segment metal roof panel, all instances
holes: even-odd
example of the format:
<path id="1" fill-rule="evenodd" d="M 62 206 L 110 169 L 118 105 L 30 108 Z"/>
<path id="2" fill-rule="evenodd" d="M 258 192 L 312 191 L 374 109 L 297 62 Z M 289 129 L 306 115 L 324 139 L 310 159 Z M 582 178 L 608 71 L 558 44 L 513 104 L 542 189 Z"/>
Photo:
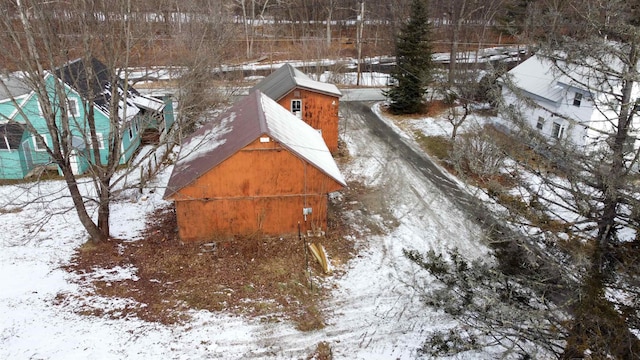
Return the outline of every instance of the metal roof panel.
<path id="1" fill-rule="evenodd" d="M 169 198 L 181 189 L 187 186 L 262 135 L 266 134 L 276 140 L 284 147 L 342 185 L 346 184 L 321 135 L 314 129 L 283 108 L 273 100 L 258 90 L 239 101 L 213 121 L 209 122 L 184 141 L 163 197 Z"/>

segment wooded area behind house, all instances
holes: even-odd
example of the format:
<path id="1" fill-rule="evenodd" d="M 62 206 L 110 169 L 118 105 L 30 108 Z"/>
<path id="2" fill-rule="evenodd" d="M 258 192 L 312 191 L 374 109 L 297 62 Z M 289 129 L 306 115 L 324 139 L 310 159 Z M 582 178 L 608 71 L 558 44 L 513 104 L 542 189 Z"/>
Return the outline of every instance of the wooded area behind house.
<path id="1" fill-rule="evenodd" d="M 53 2 L 48 6 L 46 18 L 40 20 L 56 23 L 61 36 L 78 37 L 77 48 L 72 44 L 65 50 L 71 60 L 81 54 L 80 29 L 68 26 L 70 18 L 82 16 L 82 21 L 99 23 L 108 18 L 112 20 L 126 15 L 134 41 L 128 65 L 132 66 L 189 65 L 194 43 L 213 45 L 223 43 L 227 46 L 215 46 L 219 63 L 230 64 L 249 60 L 308 59 L 344 57 L 358 57 L 358 46 L 361 46 L 361 58 L 394 54 L 394 37 L 399 24 L 409 16 L 409 1 L 353 0 L 283 0 L 188 1 L 166 0 L 156 1 L 133 0 L 121 2 L 127 8 L 124 12 L 113 7 L 113 12 L 98 11 L 92 14 L 81 12 L 73 3 Z M 472 50 L 515 42 L 497 19 L 502 5 L 511 1 L 493 0 L 474 2 L 463 0 L 449 1 L 440 0 L 429 2 L 432 19 L 434 52 L 440 52 Z M 8 70 L 19 70 L 18 49 L 5 48 L 1 56 L 3 67 Z M 3 9 L 9 18 L 20 22 L 15 6 L 8 4 Z M 38 21 L 40 16 L 32 12 L 30 21 Z"/>

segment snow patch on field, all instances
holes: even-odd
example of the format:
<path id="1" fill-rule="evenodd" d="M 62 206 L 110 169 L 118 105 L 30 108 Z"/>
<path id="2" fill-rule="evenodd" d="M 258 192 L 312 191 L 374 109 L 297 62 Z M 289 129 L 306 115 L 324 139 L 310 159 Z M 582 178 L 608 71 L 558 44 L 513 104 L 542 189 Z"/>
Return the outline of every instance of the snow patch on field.
<path id="1" fill-rule="evenodd" d="M 299 332 L 288 322 L 266 324 L 223 313 L 193 312 L 191 321 L 183 325 L 166 325 L 145 322 L 135 318 L 115 319 L 98 316 L 84 316 L 77 313 L 88 303 L 107 310 L 136 305 L 125 299 L 92 297 L 62 268 L 71 261 L 74 251 L 86 241 L 86 235 L 73 211 L 62 211 L 71 205 L 61 182 L 45 182 L 32 189 L 19 186 L 0 186 L 0 196 L 19 197 L 26 205 L 20 210 L 1 214 L 0 228 L 0 359 L 145 359 L 154 358 L 190 359 L 303 358 L 311 354 L 319 342 L 328 341 L 335 359 L 414 359 L 424 339 L 431 331 L 456 327 L 455 321 L 445 314 L 426 307 L 414 290 L 414 286 L 429 286 L 431 281 L 403 256 L 403 249 L 443 251 L 455 247 L 469 257 L 485 257 L 489 251 L 480 243 L 480 229 L 465 217 L 438 189 L 422 178 L 390 149 L 371 136 L 355 114 L 345 138 L 353 162 L 341 169 L 348 181 L 359 181 L 375 189 L 352 215 L 355 222 L 365 217 L 382 229 L 381 233 L 354 238 L 360 251 L 356 258 L 338 270 L 344 275 L 335 278 L 335 289 L 324 310 L 328 313 L 328 324 L 324 329 L 306 333 Z M 165 186 L 171 168 L 165 168 L 143 193 L 131 198 L 121 197 L 112 206 L 112 234 L 124 240 L 139 241 L 148 213 L 168 203 L 161 198 L 163 191 L 150 191 Z M 136 280 L 136 269 L 132 267 L 117 267 L 110 269 L 101 269 L 94 274 L 103 281 Z M 471 354 L 466 358 L 492 358 L 488 355 Z M 36 220 L 49 217 L 45 225 Z"/>

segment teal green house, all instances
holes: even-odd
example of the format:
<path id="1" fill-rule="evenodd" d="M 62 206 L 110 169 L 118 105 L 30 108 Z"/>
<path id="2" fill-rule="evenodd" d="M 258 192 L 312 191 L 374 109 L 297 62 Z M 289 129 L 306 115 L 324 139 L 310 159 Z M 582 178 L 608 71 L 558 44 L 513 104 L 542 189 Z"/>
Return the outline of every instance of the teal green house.
<path id="1" fill-rule="evenodd" d="M 158 140 L 167 135 L 174 122 L 174 116 L 172 102 L 168 96 L 162 99 L 141 95 L 132 87 L 127 87 L 126 97 L 123 83 L 116 84 L 122 97 L 116 109 L 110 109 L 111 86 L 109 73 L 105 65 L 96 59 L 87 62 L 79 59 L 46 74 L 45 79 L 47 84 L 49 99 L 53 104 L 60 103 L 53 87 L 62 85 L 64 90 L 67 103 L 66 109 L 70 124 L 70 140 L 73 148 L 70 159 L 74 173 L 79 175 L 85 173 L 89 168 L 90 163 L 94 163 L 93 153 L 87 145 L 90 141 L 87 111 L 92 107 L 94 115 L 97 145 L 100 153 L 102 163 L 106 163 L 109 152 L 111 130 L 121 132 L 119 164 L 125 164 L 129 162 L 146 139 Z M 45 145 L 51 145 L 52 139 L 41 111 L 38 95 L 19 73 L 0 77 L 0 179 L 22 179 L 37 175 L 45 170 L 59 170 L 49 155 Z M 117 126 L 110 121 L 110 111 L 118 111 L 118 122 Z M 59 112 L 64 107 L 54 106 Z"/>

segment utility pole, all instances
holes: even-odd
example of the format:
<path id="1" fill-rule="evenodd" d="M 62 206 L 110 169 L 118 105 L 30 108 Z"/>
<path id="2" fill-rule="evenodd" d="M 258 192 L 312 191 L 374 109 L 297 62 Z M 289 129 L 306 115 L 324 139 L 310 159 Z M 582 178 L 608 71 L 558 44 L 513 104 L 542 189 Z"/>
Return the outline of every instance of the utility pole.
<path id="1" fill-rule="evenodd" d="M 360 0 L 360 13 L 357 17 L 356 41 L 357 47 L 357 78 L 356 85 L 359 86 L 361 77 L 361 68 L 362 46 L 363 37 L 364 17 L 364 9 L 365 7 L 364 0 Z"/>

